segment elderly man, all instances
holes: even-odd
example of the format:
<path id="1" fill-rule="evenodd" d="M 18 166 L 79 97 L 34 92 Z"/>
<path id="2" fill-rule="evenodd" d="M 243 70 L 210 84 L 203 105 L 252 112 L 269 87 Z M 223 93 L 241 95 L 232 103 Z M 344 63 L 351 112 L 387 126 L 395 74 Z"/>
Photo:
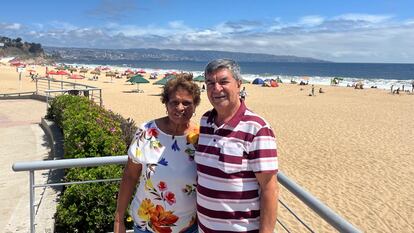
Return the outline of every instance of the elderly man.
<path id="1" fill-rule="evenodd" d="M 274 231 L 277 216 L 278 186 L 276 175 L 278 168 L 276 145 L 274 134 L 270 126 L 263 118 L 246 108 L 244 101 L 239 99 L 240 88 L 242 79 L 240 73 L 240 68 L 236 62 L 226 59 L 219 59 L 211 62 L 205 67 L 205 81 L 207 88 L 207 94 L 210 102 L 214 108 L 203 115 L 201 119 L 199 143 L 196 152 L 195 159 L 197 166 L 198 179 L 197 192 L 197 210 L 200 232 L 256 232 L 265 233 Z"/>

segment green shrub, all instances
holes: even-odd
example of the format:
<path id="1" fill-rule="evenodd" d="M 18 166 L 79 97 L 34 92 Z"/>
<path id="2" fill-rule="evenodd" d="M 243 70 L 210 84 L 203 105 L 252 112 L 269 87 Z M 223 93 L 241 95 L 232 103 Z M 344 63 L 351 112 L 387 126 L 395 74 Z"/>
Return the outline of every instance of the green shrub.
<path id="1" fill-rule="evenodd" d="M 133 134 L 136 129 L 134 122 L 110 111 L 105 110 L 86 98 L 77 96 L 64 95 L 56 98 L 52 101 L 46 117 L 53 120 L 63 129 L 65 158 L 80 158 L 126 154 L 127 145 L 131 142 Z M 116 206 L 116 197 L 119 185 L 118 183 L 95 183 L 93 184 L 78 184 L 68 186 L 64 191 L 59 201 L 56 216 L 56 232 L 102 232 L 112 230 L 113 216 Z M 65 182 L 75 181 L 118 178 L 122 176 L 122 166 L 115 165 L 87 168 L 75 168 L 67 169 L 65 173 Z"/>

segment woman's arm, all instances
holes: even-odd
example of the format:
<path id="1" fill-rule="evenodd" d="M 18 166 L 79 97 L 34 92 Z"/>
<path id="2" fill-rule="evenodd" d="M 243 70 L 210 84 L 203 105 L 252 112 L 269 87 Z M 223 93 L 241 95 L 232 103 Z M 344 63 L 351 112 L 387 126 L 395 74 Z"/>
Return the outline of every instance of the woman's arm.
<path id="1" fill-rule="evenodd" d="M 125 227 L 123 219 L 130 200 L 140 176 L 143 165 L 134 163 L 132 161 L 129 157 L 128 161 L 124 170 L 119 190 L 117 202 L 117 206 L 115 214 L 114 227 L 114 233 L 125 232 Z"/>

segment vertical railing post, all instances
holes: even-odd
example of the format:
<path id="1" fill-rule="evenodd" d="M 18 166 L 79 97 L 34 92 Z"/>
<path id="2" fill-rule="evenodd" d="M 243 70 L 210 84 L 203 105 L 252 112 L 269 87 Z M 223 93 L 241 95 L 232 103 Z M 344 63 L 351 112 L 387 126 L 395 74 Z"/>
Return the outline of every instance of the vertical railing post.
<path id="1" fill-rule="evenodd" d="M 38 95 L 38 80 L 36 77 L 35 81 L 36 79 L 35 83 L 36 87 L 36 95 Z"/>
<path id="2" fill-rule="evenodd" d="M 34 183 L 34 170 L 30 170 L 29 172 L 30 174 L 29 179 L 30 193 L 30 233 L 35 233 L 35 209 L 34 200 L 35 196 Z"/>
<path id="3" fill-rule="evenodd" d="M 47 92 L 46 93 L 46 112 L 48 109 L 49 104 L 48 106 L 49 103 L 49 94 L 51 93 Z"/>
<path id="4" fill-rule="evenodd" d="M 101 108 L 103 106 L 102 93 L 102 89 L 99 89 L 99 93 L 100 103 Z"/>

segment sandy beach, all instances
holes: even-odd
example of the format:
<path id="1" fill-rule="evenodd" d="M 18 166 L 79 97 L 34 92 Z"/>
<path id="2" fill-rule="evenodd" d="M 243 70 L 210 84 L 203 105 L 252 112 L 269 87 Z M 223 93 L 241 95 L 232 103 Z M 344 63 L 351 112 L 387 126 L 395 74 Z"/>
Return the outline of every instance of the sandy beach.
<path id="1" fill-rule="evenodd" d="M 277 138 L 280 168 L 285 174 L 305 188 L 335 211 L 365 232 L 414 232 L 414 142 L 414 95 L 407 93 L 392 95 L 389 90 L 373 89 L 357 90 L 353 88 L 328 86 L 315 86 L 316 96 L 308 96 L 312 85 L 304 86 L 289 84 L 282 84 L 276 88 L 262 87 L 250 84 L 244 84 L 248 93 L 246 104 L 250 109 L 266 118 L 274 128 Z M 125 116 L 133 118 L 137 124 L 147 120 L 165 115 L 165 107 L 161 104 L 159 94 L 161 90 L 160 85 L 140 84 L 143 93 L 130 92 L 138 87 L 125 82 L 125 78 L 112 80 L 102 74 L 98 81 L 79 80 L 75 81 L 102 88 L 104 107 Z M 23 74 L 21 83 L 15 67 L 0 65 L 0 94 L 27 91 L 35 91 L 35 84 L 28 76 L 28 72 Z M 281 189 L 281 198 L 317 232 L 333 232 L 332 228 L 305 208 L 303 204 L 297 203 L 286 190 Z M 300 227 L 281 205 L 279 213 L 283 222 L 287 223 L 293 232 L 303 232 L 304 228 Z M 194 121 L 198 121 L 203 113 L 211 108 L 205 92 L 203 92 L 201 104 L 197 109 Z M 44 75 L 45 68 L 37 65 L 36 69 L 40 75 Z M 316 91 L 321 87 L 326 92 L 321 94 Z M 67 82 L 72 80 L 64 78 Z"/>

